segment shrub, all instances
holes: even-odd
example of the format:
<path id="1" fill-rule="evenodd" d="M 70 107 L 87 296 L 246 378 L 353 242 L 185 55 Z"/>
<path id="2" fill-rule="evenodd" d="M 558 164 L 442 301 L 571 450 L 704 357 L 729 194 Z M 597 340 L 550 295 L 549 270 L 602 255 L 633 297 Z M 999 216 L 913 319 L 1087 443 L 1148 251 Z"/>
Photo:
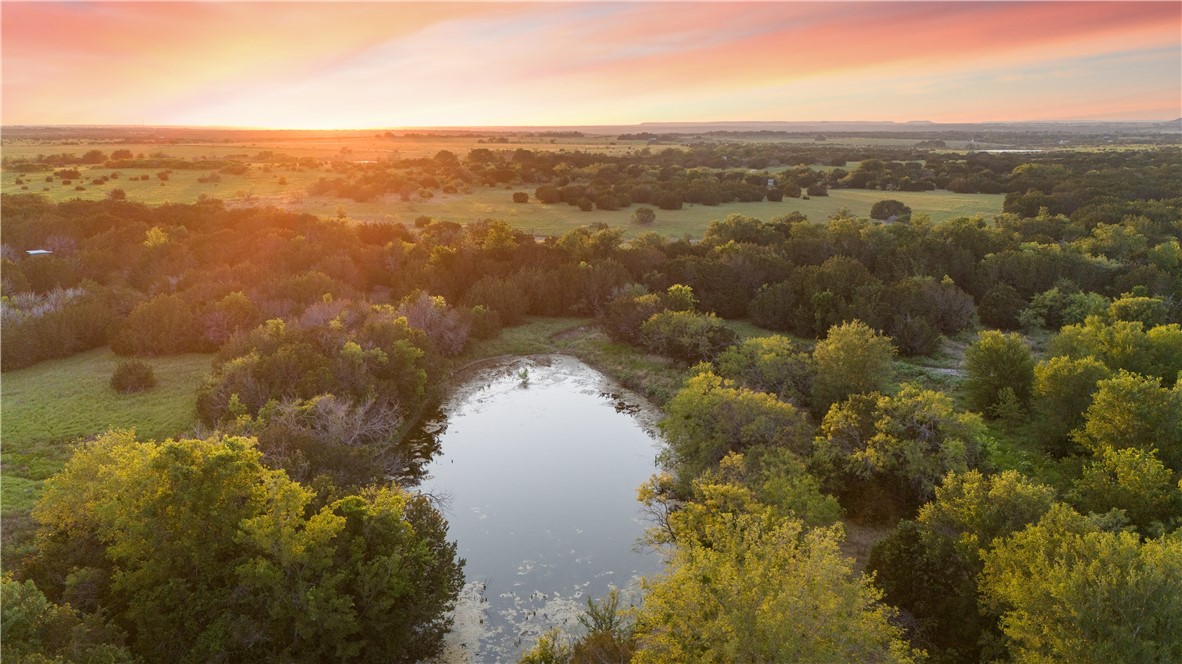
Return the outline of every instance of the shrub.
<path id="1" fill-rule="evenodd" d="M 149 389 L 155 386 L 157 382 L 151 367 L 142 361 L 135 360 L 122 362 L 118 365 L 110 380 L 110 386 L 117 391 L 125 394 L 139 392 Z"/>
<path id="2" fill-rule="evenodd" d="M 877 220 L 888 220 L 893 218 L 903 220 L 909 219 L 912 211 L 910 207 L 897 200 L 891 199 L 887 199 L 876 202 L 871 208 L 870 217 Z"/>
<path id="3" fill-rule="evenodd" d="M 527 203 L 529 199 L 529 194 L 525 192 L 514 192 L 512 195 L 512 199 L 514 203 Z"/>
<path id="4" fill-rule="evenodd" d="M 636 209 L 633 213 L 633 221 L 638 224 L 650 224 L 654 222 L 656 218 L 655 212 L 651 207 L 641 206 Z"/>
<path id="5" fill-rule="evenodd" d="M 737 335 L 712 313 L 702 314 L 691 311 L 663 311 L 652 316 L 640 328 L 640 340 L 651 351 L 691 362 L 712 361 L 728 347 L 737 342 Z"/>
<path id="6" fill-rule="evenodd" d="M 661 210 L 678 210 L 682 209 L 683 203 L 682 197 L 678 194 L 674 192 L 662 192 L 655 197 L 655 202 Z"/>
<path id="7" fill-rule="evenodd" d="M 893 375 L 892 363 L 896 350 L 890 338 L 880 335 L 864 323 L 856 320 L 831 327 L 826 338 L 816 345 L 813 354 L 816 372 L 813 384 L 813 405 L 819 415 L 825 413 L 830 405 L 844 400 L 852 395 L 886 390 Z"/>
<path id="8" fill-rule="evenodd" d="M 992 413 L 992 407 L 997 403 L 1001 390 L 1011 388 L 1019 404 L 1023 409 L 1028 405 L 1034 378 L 1034 364 L 1029 347 L 1023 337 L 1017 333 L 1007 334 L 995 331 L 983 331 L 978 335 L 978 340 L 967 348 L 965 354 L 965 369 L 967 377 L 963 387 L 970 407 L 982 413 Z"/>

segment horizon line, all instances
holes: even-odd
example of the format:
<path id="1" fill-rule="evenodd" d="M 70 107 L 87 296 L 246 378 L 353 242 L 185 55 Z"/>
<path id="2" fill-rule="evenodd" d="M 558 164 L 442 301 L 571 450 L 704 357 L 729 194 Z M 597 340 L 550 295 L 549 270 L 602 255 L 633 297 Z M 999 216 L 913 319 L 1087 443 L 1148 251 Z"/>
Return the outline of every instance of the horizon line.
<path id="1" fill-rule="evenodd" d="M 557 129 L 664 126 L 737 125 L 791 125 L 844 124 L 912 126 L 1033 125 L 1093 125 L 1104 124 L 1121 125 L 1182 123 L 1182 117 L 1165 119 L 1072 119 L 1050 120 L 989 120 L 952 122 L 927 120 L 715 120 L 689 121 L 646 121 L 631 123 L 537 124 L 505 125 L 419 125 L 352 127 L 285 127 L 238 125 L 102 123 L 54 123 L 50 124 L 0 123 L 0 129 L 17 128 L 133 128 L 233 130 L 240 131 L 323 131 L 342 132 L 347 131 L 440 130 L 512 130 Z"/>

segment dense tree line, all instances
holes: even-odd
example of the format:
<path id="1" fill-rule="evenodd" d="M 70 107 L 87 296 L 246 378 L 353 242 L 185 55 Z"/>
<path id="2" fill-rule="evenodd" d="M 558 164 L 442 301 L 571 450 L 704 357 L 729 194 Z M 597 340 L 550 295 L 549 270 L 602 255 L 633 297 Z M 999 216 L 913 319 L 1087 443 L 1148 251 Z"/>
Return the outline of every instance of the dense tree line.
<path id="1" fill-rule="evenodd" d="M 669 210 L 697 204 L 710 206 L 735 202 L 777 201 L 804 196 L 824 196 L 830 188 L 919 192 L 939 189 L 962 193 L 1006 194 L 1004 209 L 1022 217 L 1036 217 L 1041 210 L 1092 219 L 1110 215 L 1113 208 L 1182 197 L 1182 173 L 1176 148 L 1116 153 L 1065 151 L 1020 155 L 973 152 L 963 155 L 927 151 L 880 148 L 787 148 L 782 145 L 725 143 L 638 151 L 626 155 L 477 148 L 463 158 L 444 150 L 433 158 L 399 159 L 367 164 L 338 161 L 324 167 L 334 175 L 323 177 L 309 188 L 309 193 L 365 200 L 396 193 L 404 199 L 470 191 L 471 186 L 535 186 L 534 195 L 539 202 L 612 210 L 645 203 Z M 881 210 L 876 218 L 905 217 L 904 206 Z M 816 169 L 814 164 L 834 164 L 836 168 Z"/>

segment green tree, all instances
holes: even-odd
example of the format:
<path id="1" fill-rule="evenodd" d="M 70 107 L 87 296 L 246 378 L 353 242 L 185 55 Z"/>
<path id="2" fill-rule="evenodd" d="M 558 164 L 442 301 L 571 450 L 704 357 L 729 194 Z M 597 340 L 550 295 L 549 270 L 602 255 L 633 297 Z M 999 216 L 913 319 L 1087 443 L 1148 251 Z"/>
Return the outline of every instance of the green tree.
<path id="1" fill-rule="evenodd" d="M 640 664 L 662 662 L 747 662 L 806 661 L 815 663 L 860 661 L 913 662 L 920 657 L 903 642 L 901 630 L 890 623 L 891 610 L 879 602 L 879 593 L 863 578 L 853 575 L 850 562 L 840 553 L 841 526 L 806 530 L 798 520 L 777 518 L 771 508 L 758 508 L 741 500 L 737 504 L 726 497 L 734 488 L 703 486 L 699 492 L 712 506 L 694 513 L 695 527 L 682 529 L 687 535 L 679 541 L 663 573 L 645 582 L 647 593 L 636 620 L 637 652 L 632 661 Z"/>
<path id="2" fill-rule="evenodd" d="M 1112 320 L 1140 322 L 1146 330 L 1165 323 L 1168 312 L 1168 306 L 1161 298 L 1141 296 L 1135 296 L 1129 293 L 1125 293 L 1109 305 L 1108 315 Z"/>
<path id="3" fill-rule="evenodd" d="M 665 310 L 652 315 L 640 328 L 640 341 L 651 351 L 691 362 L 712 360 L 737 340 L 737 336 L 723 321 L 712 313 L 704 314 L 692 311 L 671 311 Z"/>
<path id="4" fill-rule="evenodd" d="M 754 390 L 776 394 L 780 399 L 804 406 L 811 391 L 813 364 L 811 356 L 799 348 L 797 344 L 787 337 L 774 335 L 748 339 L 727 349 L 717 360 L 718 373 Z"/>
<path id="5" fill-rule="evenodd" d="M 1082 476 L 1075 482 L 1071 495 L 1072 503 L 1084 512 L 1103 514 L 1113 509 L 1121 509 L 1129 521 L 1145 534 L 1160 534 L 1172 520 L 1182 515 L 1182 487 L 1175 481 L 1174 474 L 1162 464 L 1154 451 L 1135 448 L 1105 449 L 1099 458 L 1084 468 Z"/>
<path id="6" fill-rule="evenodd" d="M 913 510 L 933 496 L 936 486 L 950 472 L 963 472 L 978 465 L 988 440 L 986 430 L 979 416 L 973 413 L 959 413 L 946 395 L 904 383 L 898 395 L 890 396 L 876 394 L 857 395 L 832 407 L 822 422 L 814 447 L 813 457 L 823 478 L 847 500 L 846 507 L 867 516 L 881 516 L 884 509 Z"/>
<path id="7" fill-rule="evenodd" d="M 436 651 L 449 624 L 448 614 L 462 582 L 461 563 L 455 559 L 455 546 L 445 541 L 446 524 L 426 500 L 395 489 L 376 489 L 314 509 L 312 491 L 263 466 L 252 440 L 242 438 L 141 442 L 128 433 L 110 433 L 79 449 L 60 474 L 49 480 L 34 515 L 39 524 L 36 555 L 28 571 L 51 596 L 93 602 L 133 636 L 133 652 L 153 661 L 333 659 L 339 661 L 415 661 Z"/>
<path id="8" fill-rule="evenodd" d="M 656 219 L 656 213 L 652 208 L 645 206 L 639 206 L 633 213 L 633 221 L 638 224 L 647 225 L 652 224 Z"/>
<path id="9" fill-rule="evenodd" d="M 735 213 L 729 215 L 724 219 L 710 222 L 704 235 L 702 242 L 709 246 L 720 246 L 730 242 L 766 245 L 773 244 L 782 238 L 773 225 L 767 224 L 756 218 Z"/>
<path id="10" fill-rule="evenodd" d="M 984 554 L 984 567 L 980 585 L 984 600 L 1001 612 L 1001 629 L 1010 642 L 1013 660 L 1023 662 L 1077 662 L 1083 664 L 1106 664 L 1112 662 L 1165 662 L 1182 660 L 1182 573 L 1182 539 L 1175 536 L 1143 541 L 1134 533 L 1106 531 L 1064 505 L 1057 505 L 1036 523 L 1008 538 Z"/>
<path id="11" fill-rule="evenodd" d="M 1176 471 L 1182 470 L 1182 389 L 1169 390 L 1161 387 L 1159 380 L 1122 371 L 1115 377 L 1100 381 L 1096 392 L 1085 414 L 1084 426 L 1075 433 L 1076 440 L 1098 457 L 1103 457 L 1105 450 L 1135 448 L 1147 451 L 1156 448 L 1166 466 Z"/>
<path id="12" fill-rule="evenodd" d="M 984 331 L 978 334 L 978 339 L 966 349 L 964 363 L 966 374 L 964 387 L 970 407 L 980 412 L 991 413 L 1003 389 L 1010 387 L 1022 407 L 1028 406 L 1034 374 L 1034 363 L 1029 347 L 1022 336 L 1016 333 L 1007 334 L 995 331 Z"/>
<path id="13" fill-rule="evenodd" d="M 216 345 L 221 345 L 236 333 L 248 331 L 262 322 L 263 316 L 257 306 L 241 292 L 235 292 L 227 295 L 212 305 L 202 320 L 204 330 L 203 335 L 205 340 Z"/>
<path id="14" fill-rule="evenodd" d="M 697 304 L 691 287 L 679 284 L 672 285 L 663 293 L 649 293 L 645 287 L 639 284 L 632 284 L 619 288 L 602 312 L 601 321 L 605 330 L 613 340 L 635 343 L 642 342 L 641 329 L 645 322 L 655 315 L 664 311 L 692 311 Z"/>
<path id="15" fill-rule="evenodd" d="M 966 555 L 974 556 L 991 547 L 996 539 L 1018 531 L 1036 521 L 1052 507 L 1056 492 L 1050 487 L 1036 482 L 1016 471 L 1010 470 L 994 475 L 986 475 L 975 469 L 962 473 L 949 474 L 935 493 L 935 499 L 920 510 L 919 522 L 932 531 L 945 534 L 955 533 L 957 549 Z"/>
<path id="16" fill-rule="evenodd" d="M 1027 304 L 1021 293 L 1007 282 L 999 282 L 986 292 L 979 302 L 978 314 L 983 324 L 1004 329 L 1017 329 L 1020 325 L 1019 316 Z"/>
<path id="17" fill-rule="evenodd" d="M 873 204 L 870 212 L 870 219 L 885 220 L 893 218 L 905 221 L 910 219 L 912 209 L 901 202 L 893 199 L 885 199 L 877 202 Z"/>
<path id="18" fill-rule="evenodd" d="M 893 377 L 892 361 L 895 354 L 895 349 L 890 339 L 877 333 L 861 321 L 852 321 L 830 327 L 826 339 L 817 343 L 812 356 L 816 372 L 813 384 L 812 402 L 815 412 L 824 413 L 830 405 L 842 401 L 852 394 L 860 394 L 884 390 Z"/>
<path id="19" fill-rule="evenodd" d="M 901 521 L 891 534 L 872 548 L 868 563 L 887 602 L 905 610 L 915 618 L 914 641 L 929 650 L 935 662 L 992 661 L 1001 653 L 995 643 L 1000 634 L 996 614 L 978 603 L 978 577 L 982 568 L 981 554 L 998 538 L 1006 536 L 1036 522 L 1053 504 L 1055 491 L 1011 470 L 990 477 L 975 470 L 948 475 L 937 489 L 935 499 L 921 508 L 917 521 Z"/>
<path id="20" fill-rule="evenodd" d="M 743 388 L 706 370 L 690 378 L 666 406 L 667 415 L 660 425 L 668 443 L 667 464 L 673 470 L 682 491 L 688 490 L 691 481 L 716 464 L 729 452 L 739 452 L 758 447 L 785 447 L 800 455 L 807 452 L 812 431 L 806 414 L 772 395 Z"/>
<path id="21" fill-rule="evenodd" d="M 1068 434 L 1084 422 L 1084 414 L 1091 402 L 1099 381 L 1110 378 L 1113 374 L 1102 362 L 1093 357 L 1074 359 L 1063 355 L 1044 360 L 1035 365 L 1032 412 L 1036 415 L 1033 419 L 1041 441 L 1048 450 L 1060 456 L 1069 453 L 1074 446 Z"/>
<path id="22" fill-rule="evenodd" d="M 94 614 L 83 614 L 69 605 L 54 604 L 31 581 L 17 582 L 8 571 L 0 580 L 0 593 L 3 609 L 0 613 L 0 630 L 3 634 L 3 640 L 0 644 L 0 658 L 8 662 L 35 662 L 47 664 L 129 664 L 138 661 L 124 646 L 124 634 Z"/>
<path id="23" fill-rule="evenodd" d="M 519 660 L 518 664 L 570 664 L 573 656 L 573 649 L 567 638 L 562 635 L 560 630 L 556 628 L 541 635 L 538 640 L 530 650 L 526 651 Z"/>
<path id="24" fill-rule="evenodd" d="M 166 355 L 205 350 L 192 305 L 176 294 L 162 294 L 136 306 L 119 328 L 111 343 L 112 350 L 121 355 Z"/>
<path id="25" fill-rule="evenodd" d="M 1182 371 L 1182 326 L 1171 324 L 1146 329 L 1140 321 L 1107 321 L 1097 316 L 1089 316 L 1083 325 L 1065 325 L 1057 336 L 1051 339 L 1048 349 L 1051 355 L 1065 355 L 1075 358 L 1094 356 L 1114 371 L 1122 369 L 1141 374 L 1161 378 L 1167 386 L 1173 385 Z"/>
<path id="26" fill-rule="evenodd" d="M 125 394 L 139 392 L 150 389 L 158 383 L 150 366 L 142 361 L 120 361 L 108 384 L 117 391 Z"/>

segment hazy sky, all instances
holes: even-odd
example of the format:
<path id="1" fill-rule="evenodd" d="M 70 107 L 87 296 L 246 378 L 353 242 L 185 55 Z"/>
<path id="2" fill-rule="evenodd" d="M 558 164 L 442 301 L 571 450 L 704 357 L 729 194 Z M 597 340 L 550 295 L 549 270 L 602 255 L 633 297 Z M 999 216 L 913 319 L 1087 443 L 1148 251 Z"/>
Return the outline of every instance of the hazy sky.
<path id="1" fill-rule="evenodd" d="M 1169 2 L 569 3 L 517 4 L 487 3 L 188 3 L 2 2 L 3 124 L 182 124 L 308 128 L 364 128 L 409 126 L 622 124 L 651 121 L 771 120 L 868 120 L 997 121 L 1086 119 L 1165 120 L 1182 116 L 1182 2 Z"/>

